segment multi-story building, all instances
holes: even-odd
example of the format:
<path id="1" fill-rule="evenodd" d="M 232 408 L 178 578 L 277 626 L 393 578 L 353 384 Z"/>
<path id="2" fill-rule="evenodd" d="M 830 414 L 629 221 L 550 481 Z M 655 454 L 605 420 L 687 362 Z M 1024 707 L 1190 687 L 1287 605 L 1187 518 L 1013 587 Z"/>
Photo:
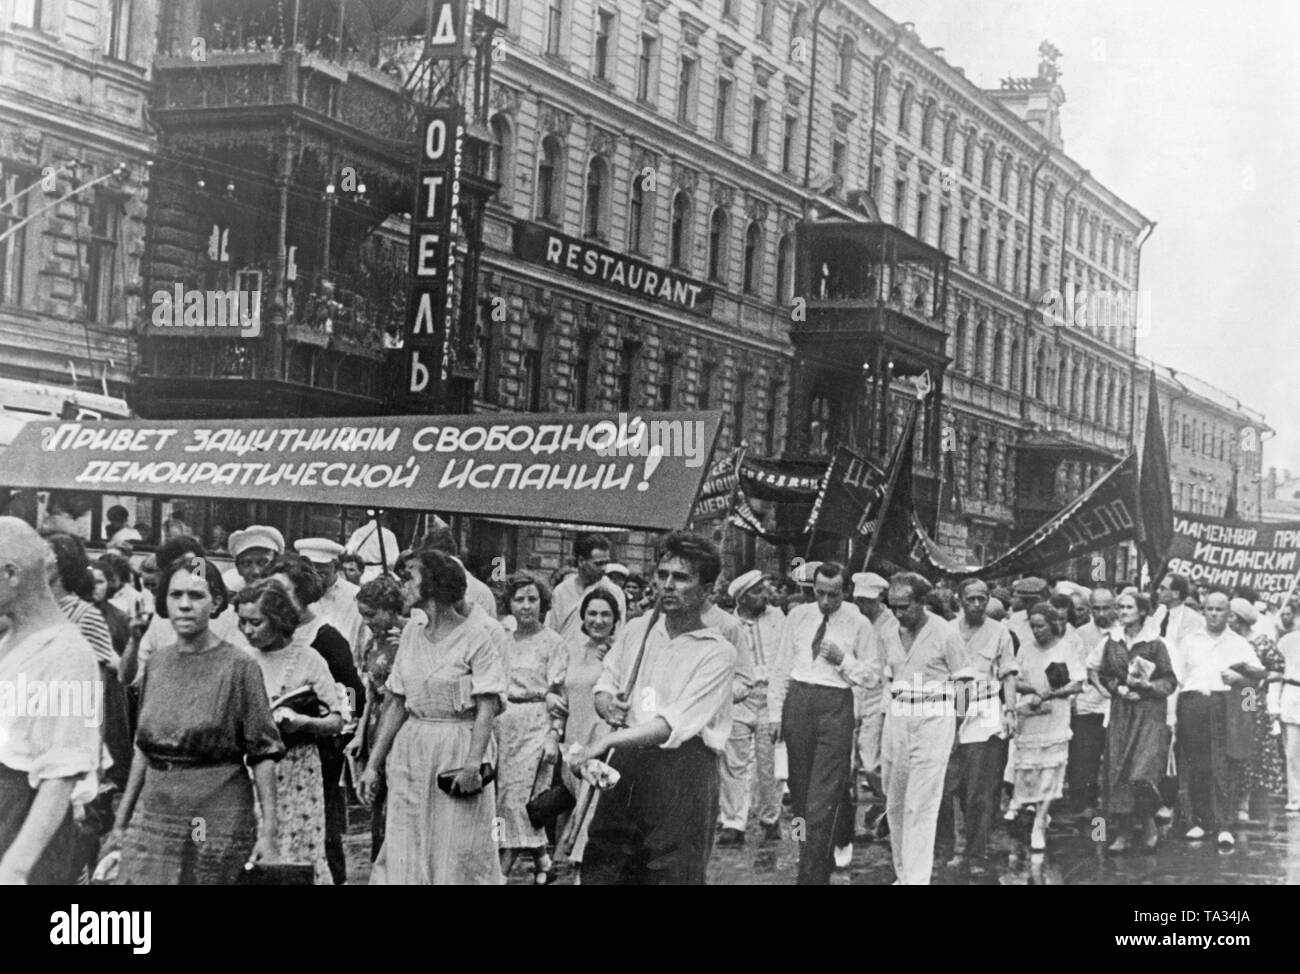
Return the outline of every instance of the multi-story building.
<path id="1" fill-rule="evenodd" d="M 121 398 L 132 376 L 137 352 L 129 304 L 135 295 L 145 231 L 146 173 L 155 138 L 144 113 L 155 28 L 155 4 L 149 0 L 0 0 L 0 379 Z"/>

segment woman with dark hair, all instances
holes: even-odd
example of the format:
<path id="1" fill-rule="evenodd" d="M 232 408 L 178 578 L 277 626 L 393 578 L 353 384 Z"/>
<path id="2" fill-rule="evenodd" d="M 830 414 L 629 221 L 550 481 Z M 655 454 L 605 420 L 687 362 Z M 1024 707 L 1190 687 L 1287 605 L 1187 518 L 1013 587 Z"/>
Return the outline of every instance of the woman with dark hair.
<path id="1" fill-rule="evenodd" d="M 516 574 L 506 581 L 505 602 L 516 623 L 515 630 L 501 639 L 501 651 L 508 674 L 507 709 L 497 717 L 495 725 L 498 754 L 497 811 L 502 874 L 508 876 L 521 850 L 532 852 L 535 883 L 544 884 L 550 879 L 551 861 L 546 852 L 547 839 L 544 830 L 531 825 L 526 809 L 541 765 L 552 771 L 559 759 L 559 743 L 564 738 L 565 718 L 550 712 L 561 708 L 569 654 L 559 634 L 541 625 L 550 607 L 550 594 L 546 585 L 528 574 Z"/>
<path id="2" fill-rule="evenodd" d="M 116 672 L 120 664 L 120 656 L 113 649 L 111 633 L 103 615 L 91 601 L 95 585 L 84 546 L 78 538 L 65 533 L 53 533 L 44 537 L 55 558 L 47 574 L 50 587 L 59 605 L 69 620 L 75 624 L 90 644 L 98 662 Z"/>
<path id="3" fill-rule="evenodd" d="M 450 556 L 430 549 L 405 563 L 419 592 L 427 622 L 408 625 L 401 636 L 372 752 L 358 789 L 363 802 L 372 804 L 381 774 L 388 787 L 386 836 L 371 875 L 371 885 L 503 884 L 495 836 L 495 785 L 482 776 L 493 763 L 492 722 L 505 705 L 507 678 L 498 648 L 488 627 L 468 619 L 455 609 L 466 593 L 465 571 Z"/>
<path id="4" fill-rule="evenodd" d="M 282 861 L 312 864 L 315 885 L 329 885 L 333 883 L 325 853 L 325 812 L 323 779 L 317 739 L 336 736 L 343 727 L 343 708 L 336 685 L 324 661 L 312 647 L 296 637 L 301 617 L 288 595 L 270 581 L 260 581 L 236 594 L 234 601 L 243 634 L 256 653 L 270 702 L 306 686 L 327 712 L 324 716 L 303 714 L 285 706 L 271 711 L 287 751 L 284 758 L 276 764 L 276 791 L 279 801 L 279 857 Z"/>
<path id="5" fill-rule="evenodd" d="M 1228 694 L 1231 725 L 1234 716 L 1244 723 L 1242 749 L 1246 757 L 1237 768 L 1235 795 L 1237 802 L 1237 820 L 1244 823 L 1252 820 L 1252 798 L 1257 810 L 1265 810 L 1269 796 L 1281 796 L 1286 794 L 1285 766 L 1281 738 L 1279 694 L 1270 691 L 1269 684 L 1285 671 L 1286 662 L 1270 632 L 1253 632 L 1259 621 L 1259 611 L 1245 598 L 1233 598 L 1229 604 L 1228 627 L 1250 643 L 1264 672 L 1257 680 L 1239 672 Z"/>
<path id="6" fill-rule="evenodd" d="M 1126 592 L 1117 599 L 1118 630 L 1113 631 L 1102 649 L 1097 676 L 1106 692 L 1112 697 L 1105 749 L 1104 768 L 1106 817 L 1115 837 L 1108 850 L 1116 854 L 1128 850 L 1139 825 L 1143 830 L 1142 845 L 1152 850 L 1160 840 L 1153 816 L 1160 803 L 1158 788 L 1167 766 L 1168 740 L 1165 730 L 1168 698 L 1178 686 L 1167 647 L 1159 634 L 1158 623 L 1152 624 L 1150 600 L 1144 594 Z"/>
<path id="7" fill-rule="evenodd" d="M 275 861 L 279 844 L 274 762 L 285 750 L 271 717 L 262 673 L 251 656 L 214 635 L 209 620 L 224 607 L 226 595 L 219 571 L 210 562 L 183 555 L 163 569 L 159 578 L 158 614 L 172 625 L 178 641 L 159 647 L 142 677 L 141 710 L 130 777 L 108 846 L 122 848 L 120 883 L 159 885 L 223 885 L 235 882 L 247 861 Z M 254 787 L 260 807 L 260 821 L 254 810 Z"/>
<path id="8" fill-rule="evenodd" d="M 309 560 L 298 554 L 282 553 L 268 565 L 264 578 L 279 586 L 289 596 L 301 618 L 294 639 L 311 647 L 323 658 L 334 680 L 341 688 L 340 701 L 361 701 L 365 694 L 347 639 L 313 610 L 324 593 L 323 583 Z M 346 880 L 346 858 L 343 846 L 343 836 L 346 829 L 346 799 L 339 783 L 344 765 L 342 750 L 347 741 L 337 734 L 318 738 L 327 815 L 326 834 L 326 855 L 335 883 L 342 886 Z M 349 705 L 343 709 L 344 726 L 351 722 L 353 708 Z"/>
<path id="9" fill-rule="evenodd" d="M 358 611 L 365 625 L 359 656 L 361 678 L 366 690 L 356 734 L 345 750 L 363 767 L 368 760 L 374 743 L 387 682 L 407 618 L 406 613 L 407 606 L 402 585 L 390 576 L 380 576 L 363 583 L 356 597 Z M 371 814 L 371 862 L 377 857 L 384 835 L 386 789 L 380 779 Z"/>
<path id="10" fill-rule="evenodd" d="M 580 607 L 581 638 L 569 643 L 563 700 L 551 710 L 552 716 L 565 720 L 564 737 L 568 742 L 586 746 L 613 729 L 596 713 L 594 688 L 602 673 L 604 659 L 612 644 L 614 632 L 621 620 L 617 601 L 611 593 L 598 588 L 586 594 Z M 580 865 L 587 840 L 587 828 L 585 825 L 577 837 L 569 858 L 576 865 Z M 576 799 L 582 783 L 566 762 L 562 770 L 564 782 Z"/>
<path id="11" fill-rule="evenodd" d="M 1018 725 L 1014 758 L 1014 789 L 1010 808 L 1014 811 L 1028 805 L 1037 806 L 1030 843 L 1031 851 L 1045 851 L 1050 803 L 1063 794 L 1071 730 L 1071 697 L 1080 691 L 1086 675 L 1073 648 L 1064 640 L 1065 622 L 1053 604 L 1041 601 L 1028 610 L 1027 620 L 1034 644 L 1021 646 L 1018 654 L 1017 701 Z"/>

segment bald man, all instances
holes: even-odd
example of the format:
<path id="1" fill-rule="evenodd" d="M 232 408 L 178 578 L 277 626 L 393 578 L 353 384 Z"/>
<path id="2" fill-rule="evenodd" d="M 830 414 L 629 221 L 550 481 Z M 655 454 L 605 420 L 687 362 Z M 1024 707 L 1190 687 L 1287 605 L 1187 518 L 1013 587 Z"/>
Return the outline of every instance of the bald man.
<path id="1" fill-rule="evenodd" d="M 98 766 L 102 694 L 95 657 L 76 626 L 65 618 L 46 582 L 47 545 L 29 525 L 15 517 L 0 517 L 0 615 L 6 618 L 9 628 L 0 639 L 0 885 L 65 884 L 72 880 L 69 869 L 73 833 L 70 806 L 74 783 Z"/>

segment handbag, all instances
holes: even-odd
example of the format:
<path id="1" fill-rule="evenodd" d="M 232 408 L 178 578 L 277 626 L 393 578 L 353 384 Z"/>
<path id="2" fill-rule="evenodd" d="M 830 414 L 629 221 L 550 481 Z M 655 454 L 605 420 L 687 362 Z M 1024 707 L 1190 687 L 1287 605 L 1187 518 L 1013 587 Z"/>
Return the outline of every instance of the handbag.
<path id="1" fill-rule="evenodd" d="M 281 695 L 271 700 L 269 705 L 272 712 L 281 708 L 286 708 L 298 714 L 314 718 L 327 717 L 330 712 L 329 708 L 317 695 L 312 687 L 305 685 Z M 330 738 L 323 739 L 304 733 L 288 733 L 281 731 L 282 741 L 287 749 L 299 744 L 329 742 Z"/>
<path id="2" fill-rule="evenodd" d="M 534 828 L 542 829 L 554 826 L 560 816 L 572 810 L 576 805 L 576 798 L 563 783 L 560 762 L 555 763 L 550 785 L 531 797 L 525 807 L 528 818 Z"/>
<path id="3" fill-rule="evenodd" d="M 437 775 L 436 782 L 438 788 L 451 797 L 473 797 L 481 793 L 486 786 L 495 780 L 496 771 L 494 767 L 486 762 L 480 766 L 480 772 L 482 787 L 478 791 L 470 792 L 452 791 L 453 784 L 463 768 L 451 769 Z"/>
<path id="4" fill-rule="evenodd" d="M 1070 678 L 1067 664 L 1058 661 L 1050 663 L 1045 667 L 1045 675 L 1051 690 L 1057 690 L 1061 689 L 1069 684 Z"/>

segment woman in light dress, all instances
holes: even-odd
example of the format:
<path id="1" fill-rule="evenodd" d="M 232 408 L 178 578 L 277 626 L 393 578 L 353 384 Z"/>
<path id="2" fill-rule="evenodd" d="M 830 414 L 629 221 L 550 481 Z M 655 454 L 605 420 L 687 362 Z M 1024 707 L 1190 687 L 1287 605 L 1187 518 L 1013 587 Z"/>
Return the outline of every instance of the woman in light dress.
<path id="1" fill-rule="evenodd" d="M 535 882 L 542 885 L 549 881 L 551 866 L 545 831 L 532 825 L 525 810 L 541 771 L 546 786 L 559 758 L 559 743 L 564 735 L 566 718 L 549 714 L 561 704 L 569 658 L 568 651 L 558 633 L 541 625 L 551 605 L 547 586 L 528 575 L 515 575 L 506 582 L 505 601 L 517 626 L 500 640 L 508 675 L 508 701 L 506 710 L 495 720 L 498 755 L 497 806 L 502 871 L 507 877 L 520 852 L 527 851 L 533 856 Z"/>
<path id="2" fill-rule="evenodd" d="M 418 590 L 425 619 L 408 625 L 402 633 L 370 758 L 358 788 L 362 800 L 372 804 L 381 774 L 387 783 L 386 834 L 371 875 L 371 885 L 498 885 L 504 883 L 495 836 L 496 783 L 484 781 L 483 770 L 494 765 L 493 720 L 504 709 L 508 678 L 492 630 L 456 611 L 466 592 L 465 570 L 452 558 L 432 549 L 415 555 L 404 564 Z"/>
<path id="3" fill-rule="evenodd" d="M 1020 669 L 1017 679 L 1017 710 L 1019 718 L 1014 759 L 1014 788 L 1011 806 L 1013 810 L 1029 805 L 1037 806 L 1030 844 L 1031 851 L 1045 851 L 1051 801 L 1062 797 L 1071 735 L 1071 697 L 1081 690 L 1086 674 L 1070 644 L 1063 640 L 1064 626 L 1056 609 L 1049 602 L 1035 604 L 1028 612 L 1028 624 L 1034 638 L 1032 645 L 1021 645 L 1017 659 Z M 1047 673 L 1048 666 L 1058 663 L 1066 667 L 1069 680 L 1053 689 Z"/>

